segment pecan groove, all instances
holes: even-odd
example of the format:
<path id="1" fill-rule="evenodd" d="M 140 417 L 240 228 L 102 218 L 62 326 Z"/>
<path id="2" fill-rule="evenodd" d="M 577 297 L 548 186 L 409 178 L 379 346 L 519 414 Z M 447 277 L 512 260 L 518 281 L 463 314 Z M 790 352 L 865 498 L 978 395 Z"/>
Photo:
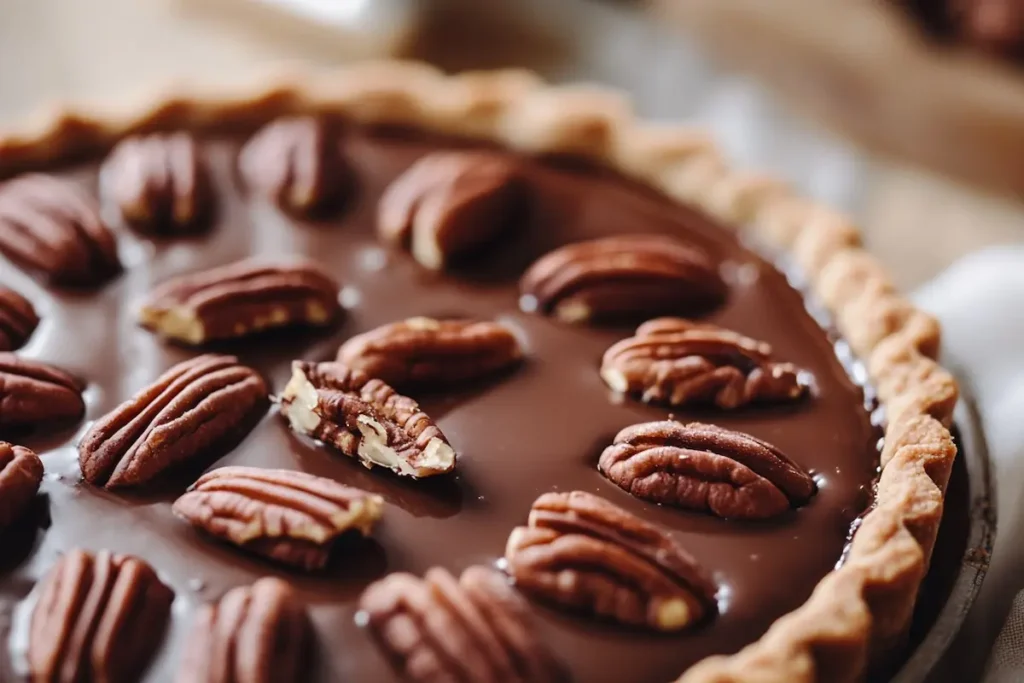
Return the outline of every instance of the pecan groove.
<path id="1" fill-rule="evenodd" d="M 40 458 L 31 449 L 0 441 L 0 532 L 10 526 L 27 508 L 38 491 L 44 474 L 44 467 Z"/>
<path id="2" fill-rule="evenodd" d="M 169 468 L 202 455 L 225 440 L 240 436 L 267 404 L 267 387 L 257 372 L 239 364 L 236 358 L 229 356 L 204 355 L 180 363 L 163 374 L 153 383 L 97 421 L 82 438 L 78 448 L 82 477 L 91 484 L 111 489 L 145 484 Z"/>
<path id="3" fill-rule="evenodd" d="M 338 349 L 337 360 L 351 368 L 360 370 L 395 387 L 421 385 L 447 385 L 466 382 L 492 374 L 509 367 L 521 359 L 522 353 L 515 335 L 507 327 L 488 321 L 440 320 L 418 317 L 382 326 L 348 340 Z"/>
<path id="4" fill-rule="evenodd" d="M 525 186 L 515 165 L 506 158 L 488 152 L 444 151 L 430 154 L 420 159 L 388 187 L 379 203 L 378 232 L 384 241 L 409 248 L 419 264 L 434 270 L 440 270 L 489 245 L 508 231 L 520 217 L 526 204 Z"/>
<path id="5" fill-rule="evenodd" d="M 674 406 L 711 404 L 723 409 L 734 409 L 754 402 L 761 403 L 793 401 L 806 395 L 809 387 L 804 374 L 793 364 L 771 361 L 772 348 L 768 345 L 715 325 L 697 323 L 677 318 L 662 318 L 646 322 L 637 329 L 635 336 L 619 341 L 608 349 L 602 358 L 601 377 L 614 391 L 640 396 L 644 402 L 662 403 Z"/>
<path id="6" fill-rule="evenodd" d="M 721 517 L 736 519 L 756 519 L 772 517 L 809 501 L 817 489 L 812 477 L 772 445 L 747 434 L 701 423 L 680 424 L 674 420 L 633 425 L 622 430 L 600 456 L 598 469 L 613 482 L 635 496 L 662 504 L 709 512 Z"/>
<path id="7" fill-rule="evenodd" d="M 383 466 L 401 475 L 421 478 L 450 472 L 455 468 L 456 454 L 441 431 L 414 400 L 398 393 L 385 382 L 336 362 L 314 363 L 294 361 L 293 374 L 280 399 L 280 411 L 294 431 L 317 439 L 358 460 L 366 467 Z"/>
<path id="8" fill-rule="evenodd" d="M 0 253 L 29 269 L 40 273 L 54 284 L 69 286 L 94 286 L 120 271 L 121 267 L 113 234 L 101 220 L 98 208 L 90 197 L 71 184 L 50 176 L 32 173 L 21 176 L 0 185 Z"/>
<path id="9" fill-rule="evenodd" d="M 305 569 L 317 569 L 326 565 L 334 542 L 347 531 L 355 530 L 367 537 L 382 513 L 383 500 L 379 497 L 334 481 L 301 472 L 235 466 L 212 470 L 197 481 L 173 505 L 174 514 L 209 534 L 230 542 L 242 548 L 277 561 Z"/>
<path id="10" fill-rule="evenodd" d="M 548 253 L 535 261 L 520 280 L 521 306 L 525 311 L 550 314 L 567 323 L 599 322 L 640 319 L 658 315 L 700 312 L 721 304 L 726 295 L 726 286 L 710 257 L 696 247 L 667 236 L 651 235 L 634 235 L 603 238 L 565 245 Z"/>
<path id="11" fill-rule="evenodd" d="M 428 570 L 422 579 L 407 573 L 393 573 L 369 586 L 361 596 L 359 619 L 365 622 L 403 680 L 419 683 L 434 681 L 472 681 L 478 683 L 551 683 L 568 680 L 565 671 L 535 636 L 526 607 L 499 573 L 476 565 L 466 569 L 457 581 L 447 570 L 438 567 Z"/>
<path id="12" fill-rule="evenodd" d="M 70 421 L 80 419 L 86 409 L 82 396 L 83 386 L 79 381 L 63 371 L 41 362 L 25 359 L 8 352 L 0 352 L 0 427 L 32 427 L 59 421 Z"/>
<path id="13" fill-rule="evenodd" d="M 539 497 L 532 506 L 527 526 L 515 528 L 509 536 L 505 554 L 509 572 L 520 590 L 534 597 L 569 609 L 610 619 L 626 625 L 641 626 L 660 631 L 676 631 L 689 627 L 714 613 L 717 588 L 705 570 L 662 529 L 646 522 L 602 498 L 585 492 L 575 491 L 568 493 L 548 493 Z"/>
<path id="14" fill-rule="evenodd" d="M 30 674 L 33 681 L 102 681 L 131 683 L 140 680 L 147 665 L 163 636 L 174 596 L 173 591 L 161 582 L 151 567 L 140 559 L 102 551 L 93 555 L 81 550 L 72 550 L 61 558 L 42 582 L 39 599 L 31 616 L 28 656 Z"/>
<path id="15" fill-rule="evenodd" d="M 187 643 L 182 663 L 175 680 L 179 683 L 265 683 L 303 681 L 307 669 L 312 640 L 312 628 L 305 608 L 288 584 L 278 579 L 267 577 L 258 580 L 250 586 L 237 587 L 229 591 L 215 604 L 204 605 L 200 610 Z"/>
<path id="16" fill-rule="evenodd" d="M 232 264 L 174 278 L 157 287 L 140 311 L 140 323 L 165 337 L 191 345 L 199 345 L 212 340 L 237 338 L 270 329 L 296 325 L 321 326 L 330 324 L 339 314 L 338 283 L 310 262 L 276 264 L 255 259 L 247 259 Z"/>
<path id="17" fill-rule="evenodd" d="M 156 134 L 126 138 L 114 148 L 101 169 L 101 187 L 106 199 L 117 208 L 126 224 L 142 231 L 162 235 L 192 234 L 206 227 L 212 207 L 213 193 L 210 177 L 195 139 L 188 133 L 179 132 L 170 134 Z"/>
<path id="18" fill-rule="evenodd" d="M 40 320 L 32 304 L 27 299 L 17 292 L 8 288 L 0 287 L 0 352 L 16 350 L 25 344 L 37 327 Z"/>

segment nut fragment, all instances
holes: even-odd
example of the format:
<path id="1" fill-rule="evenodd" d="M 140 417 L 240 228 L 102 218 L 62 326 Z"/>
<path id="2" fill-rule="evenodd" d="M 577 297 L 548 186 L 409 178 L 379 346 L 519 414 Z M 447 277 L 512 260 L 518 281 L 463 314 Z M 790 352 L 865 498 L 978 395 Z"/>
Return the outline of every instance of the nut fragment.
<path id="1" fill-rule="evenodd" d="M 44 472 L 43 463 L 33 451 L 27 448 L 0 441 L 0 532 L 10 526 L 26 509 L 38 491 Z"/>
<path id="2" fill-rule="evenodd" d="M 566 245 L 543 256 L 530 267 L 520 280 L 521 306 L 525 311 L 551 314 L 567 323 L 602 322 L 641 319 L 657 315 L 702 312 L 723 303 L 726 295 L 726 286 L 709 256 L 696 247 L 671 237 L 656 235 L 637 235 L 604 238 Z"/>
<path id="3" fill-rule="evenodd" d="M 350 339 L 339 348 L 337 360 L 351 368 L 360 370 L 395 387 L 434 385 L 450 385 L 474 380 L 510 367 L 521 359 L 522 354 L 517 338 L 508 328 L 494 322 L 461 320 L 440 320 L 419 317 L 385 325 Z"/>
<path id="4" fill-rule="evenodd" d="M 101 186 L 106 199 L 119 211 L 125 223 L 142 231 L 159 235 L 176 235 L 194 233 L 207 227 L 212 207 L 213 194 L 209 173 L 192 134 L 179 132 L 171 134 L 156 134 L 130 137 L 118 144 L 104 163 L 101 174 Z"/>
<path id="5" fill-rule="evenodd" d="M 710 512 L 720 517 L 738 519 L 756 519 L 773 517 L 809 501 L 816 491 L 814 480 L 801 468 L 773 446 L 747 434 L 703 423 L 680 424 L 674 420 L 633 425 L 618 432 L 612 445 L 605 449 L 599 460 L 598 469 L 613 482 L 634 495 L 657 503 Z"/>
<path id="6" fill-rule="evenodd" d="M 96 203 L 71 183 L 43 174 L 27 174 L 0 185 L 0 253 L 31 270 L 38 271 L 53 284 L 71 286 L 95 286 L 121 270 L 113 233 L 102 223 Z"/>
<path id="7" fill-rule="evenodd" d="M 365 620 L 400 676 L 413 683 L 440 681 L 551 683 L 568 680 L 567 673 L 535 635 L 526 607 L 501 574 L 477 565 L 465 570 L 458 581 L 443 568 L 431 568 L 422 579 L 406 573 L 394 573 L 370 585 L 361 596 L 359 619 Z"/>
<path id="8" fill-rule="evenodd" d="M 716 586 L 703 568 L 662 529 L 646 522 L 602 498 L 582 491 L 567 493 L 548 493 L 539 497 L 532 506 L 527 527 L 516 527 L 509 536 L 505 553 L 509 572 L 520 590 L 534 597 L 577 611 L 594 614 L 626 625 L 641 626 L 660 631 L 677 631 L 693 625 L 715 612 Z"/>
<path id="9" fill-rule="evenodd" d="M 173 505 L 174 513 L 197 528 L 252 552 L 286 564 L 306 569 L 317 569 L 326 565 L 334 542 L 347 531 L 354 529 L 366 537 L 381 515 L 383 502 L 381 498 L 331 480 L 300 472 L 236 466 L 221 468 L 208 473 L 195 482 Z"/>
<path id="10" fill-rule="evenodd" d="M 174 595 L 171 589 L 162 583 L 149 565 L 138 558 L 102 551 L 94 555 L 81 550 L 72 550 L 61 558 L 42 582 L 39 598 L 31 617 L 28 653 L 29 674 L 32 681 L 98 681 L 130 683 L 141 680 L 147 665 L 162 639 Z"/>
<path id="11" fill-rule="evenodd" d="M 55 422 L 77 420 L 84 414 L 85 407 L 82 395 L 83 387 L 79 381 L 64 372 L 44 363 L 21 358 L 10 352 L 0 352 L 0 427 L 32 427 L 51 424 Z"/>
<path id="12" fill-rule="evenodd" d="M 352 173 L 346 166 L 337 142 L 326 125 L 316 117 L 280 118 L 266 125 L 244 147 L 239 156 L 239 169 L 250 189 L 271 199 L 288 212 L 301 217 L 309 216 L 339 206 L 351 192 L 353 185 Z"/>
<path id="13" fill-rule="evenodd" d="M 444 151 L 430 154 L 420 159 L 388 187 L 379 204 L 377 231 L 386 242 L 408 247 L 421 266 L 440 271 L 492 243 L 520 219 L 526 204 L 525 186 L 513 162 L 497 154 L 478 151 Z"/>
<path id="14" fill-rule="evenodd" d="M 145 484 L 167 469 L 205 454 L 211 449 L 241 435 L 252 426 L 253 419 L 265 410 L 268 392 L 263 380 L 256 371 L 239 364 L 237 358 L 229 356 L 203 355 L 178 364 L 162 375 L 153 383 L 94 423 L 79 444 L 79 459 L 83 478 L 90 483 L 110 489 Z"/>
<path id="15" fill-rule="evenodd" d="M 0 352 L 16 350 L 25 344 L 40 322 L 39 318 L 32 304 L 18 292 L 8 288 L 0 287 Z"/>
<path id="16" fill-rule="evenodd" d="M 412 399 L 397 393 L 392 387 L 380 380 L 336 362 L 314 363 L 295 361 L 293 365 L 293 374 L 280 399 L 280 410 L 294 431 L 317 439 L 332 446 L 348 456 L 357 458 L 367 469 L 379 464 L 399 474 L 419 478 L 447 473 L 455 468 L 456 454 L 441 431 Z"/>
<path id="17" fill-rule="evenodd" d="M 306 609 L 289 585 L 279 579 L 267 577 L 260 579 L 250 586 L 242 586 L 229 591 L 215 604 L 208 604 L 201 608 L 192 629 L 176 679 L 177 683 L 281 683 L 308 680 L 305 676 L 312 647 L 312 629 Z"/>
<path id="18" fill-rule="evenodd" d="M 659 318 L 640 325 L 634 336 L 616 343 L 605 352 L 602 362 L 601 377 L 616 392 L 639 395 L 644 402 L 664 403 L 675 406 L 712 404 L 724 409 L 733 409 L 753 402 L 764 403 L 794 401 L 808 392 L 807 375 L 791 364 L 771 361 L 771 346 L 715 325 L 697 323 L 678 318 Z"/>
<path id="19" fill-rule="evenodd" d="M 253 259 L 247 259 L 225 266 L 177 277 L 156 288 L 140 312 L 141 324 L 168 338 L 192 345 L 198 345 L 212 340 L 237 338 L 269 329 L 295 325 L 323 326 L 331 323 L 340 312 L 337 283 L 312 263 L 274 263 Z"/>

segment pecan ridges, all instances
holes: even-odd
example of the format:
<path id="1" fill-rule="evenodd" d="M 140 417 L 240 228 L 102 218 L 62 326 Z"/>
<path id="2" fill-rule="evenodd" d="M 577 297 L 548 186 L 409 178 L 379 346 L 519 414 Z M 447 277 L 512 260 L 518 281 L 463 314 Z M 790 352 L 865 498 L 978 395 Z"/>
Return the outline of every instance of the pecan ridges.
<path id="1" fill-rule="evenodd" d="M 481 683 L 551 683 L 568 680 L 566 672 L 535 636 L 526 607 L 501 574 L 476 565 L 465 570 L 458 580 L 441 567 L 428 570 L 422 579 L 407 573 L 394 573 L 367 587 L 360 600 L 360 616 L 370 628 L 395 669 L 405 680 L 415 683 L 438 681 L 471 681 Z"/>
<path id="2" fill-rule="evenodd" d="M 575 491 L 568 493 L 550 493 L 540 496 L 533 504 L 526 527 L 518 527 L 510 534 L 506 547 L 507 570 L 521 591 L 539 599 L 576 611 L 597 615 L 626 625 L 645 627 L 660 631 L 677 631 L 688 627 L 714 614 L 717 588 L 706 571 L 663 530 L 592 494 Z"/>
<path id="3" fill-rule="evenodd" d="M 0 185 L 0 253 L 30 269 L 39 272 L 54 284 L 72 286 L 93 286 L 119 272 L 121 268 L 113 235 L 101 220 L 98 208 L 90 197 L 71 184 L 43 174 L 27 174 Z"/>
<path id="4" fill-rule="evenodd" d="M 553 315 L 564 322 L 577 323 L 641 319 L 657 315 L 703 312 L 722 303 L 726 295 L 726 286 L 710 257 L 697 247 L 667 236 L 653 235 L 634 235 L 603 238 L 565 245 L 539 258 L 520 279 L 521 307 L 527 311 Z"/>
<path id="5" fill-rule="evenodd" d="M 7 528 L 24 512 L 39 489 L 44 472 L 43 462 L 33 451 L 27 448 L 0 441 L 0 532 Z"/>
<path id="6" fill-rule="evenodd" d="M 600 457 L 598 468 L 609 479 L 635 496 L 659 503 L 712 513 L 723 518 L 752 519 L 773 517 L 809 501 L 816 491 L 816 486 L 811 476 L 772 445 L 744 433 L 702 423 L 682 424 L 671 420 L 638 424 L 623 429 Z"/>
<path id="7" fill-rule="evenodd" d="M 328 562 L 333 543 L 349 529 L 367 536 L 382 514 L 382 498 L 331 480 L 301 472 L 236 466 L 221 468 L 208 473 L 195 482 L 173 505 L 174 513 L 197 528 L 252 552 L 283 563 L 307 569 L 321 568 Z"/>
<path id="8" fill-rule="evenodd" d="M 278 119 L 266 125 L 245 145 L 239 156 L 239 170 L 250 189 L 271 199 L 288 212 L 301 217 L 311 216 L 336 207 L 346 199 L 353 186 L 353 178 L 342 157 L 338 143 L 328 125 L 314 117 L 294 117 Z"/>
<path id="9" fill-rule="evenodd" d="M 0 427 L 32 427 L 59 421 L 77 420 L 84 414 L 85 407 L 82 395 L 83 386 L 77 379 L 62 371 L 44 363 L 22 358 L 8 352 L 0 352 Z"/>
<path id="10" fill-rule="evenodd" d="M 809 386 L 804 374 L 795 365 L 771 361 L 772 350 L 769 345 L 717 326 L 676 318 L 662 318 L 649 321 L 638 328 L 635 335 L 611 346 L 602 357 L 601 377 L 616 392 L 638 395 L 645 402 L 663 403 L 675 406 L 712 404 L 723 409 L 733 409 L 749 404 L 793 401 L 807 394 Z"/>
<path id="11" fill-rule="evenodd" d="M 190 234 L 205 228 L 212 208 L 213 193 L 208 171 L 197 144 L 191 133 L 178 132 L 127 138 L 117 145 L 104 163 L 100 177 L 104 197 L 117 208 L 125 223 L 142 231 L 162 235 Z"/>
<path id="12" fill-rule="evenodd" d="M 201 272 L 179 276 L 156 288 L 140 311 L 140 320 L 143 325 L 166 337 L 189 344 L 197 345 L 212 340 L 236 338 L 269 329 L 295 325 L 325 325 L 331 323 L 341 310 L 337 299 L 339 284 L 312 263 L 276 263 L 255 259 L 249 259 Z"/>
<path id="13" fill-rule="evenodd" d="M 254 418 L 267 405 L 267 389 L 263 380 L 256 371 L 239 364 L 237 358 L 229 356 L 203 355 L 178 364 L 159 377 L 156 381 L 94 423 L 79 444 L 79 459 L 83 478 L 91 484 L 108 488 L 135 486 L 147 483 L 169 468 L 207 453 L 211 449 L 241 435 L 243 430 L 251 426 Z"/>
<path id="14" fill-rule="evenodd" d="M 312 628 L 305 608 L 293 590 L 284 581 L 269 577 L 229 591 L 215 604 L 207 604 L 200 609 L 185 649 L 182 662 L 175 680 L 180 683 L 290 683 L 304 680 L 312 648 Z"/>
<path id="15" fill-rule="evenodd" d="M 378 215 L 378 231 L 385 242 L 408 247 L 421 265 L 434 270 L 440 270 L 489 245 L 509 230 L 521 216 L 526 204 L 525 186 L 514 163 L 499 155 L 487 152 L 443 151 L 430 154 L 420 159 L 390 185 L 380 200 Z"/>
<path id="16" fill-rule="evenodd" d="M 106 551 L 93 554 L 80 550 L 72 550 L 61 558 L 42 582 L 38 600 L 31 617 L 28 656 L 31 681 L 100 681 L 132 683 L 141 680 L 146 666 L 162 640 L 174 595 L 147 563 L 135 557 L 112 554 Z"/>
<path id="17" fill-rule="evenodd" d="M 366 467 L 383 466 L 399 474 L 420 478 L 449 472 L 455 468 L 456 454 L 439 428 L 419 407 L 414 400 L 398 393 L 385 382 L 336 362 L 314 363 L 294 361 L 292 378 L 280 398 L 280 409 L 294 431 L 312 437 L 332 446 L 348 456 L 356 458 Z"/>
<path id="18" fill-rule="evenodd" d="M 382 326 L 347 340 L 338 351 L 337 360 L 351 368 L 361 370 L 395 387 L 449 385 L 470 381 L 498 372 L 518 362 L 522 355 L 518 340 L 508 328 L 495 322 L 462 320 L 440 320 L 418 317 Z"/>
<path id="19" fill-rule="evenodd" d="M 39 318 L 31 302 L 14 290 L 0 286 L 0 352 L 16 350 L 25 344 L 40 322 Z"/>

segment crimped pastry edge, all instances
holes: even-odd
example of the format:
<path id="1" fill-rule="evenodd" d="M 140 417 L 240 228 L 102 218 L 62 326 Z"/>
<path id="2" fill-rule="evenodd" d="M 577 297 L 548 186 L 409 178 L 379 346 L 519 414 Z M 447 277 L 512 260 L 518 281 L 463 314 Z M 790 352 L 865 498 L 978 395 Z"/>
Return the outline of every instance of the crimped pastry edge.
<path id="1" fill-rule="evenodd" d="M 856 681 L 903 642 L 942 516 L 944 493 L 956 452 L 948 428 L 958 395 L 955 379 L 935 362 L 941 336 L 937 322 L 899 295 L 879 262 L 861 247 L 859 231 L 845 216 L 797 196 L 787 185 L 768 177 L 730 169 L 706 133 L 682 126 L 636 121 L 625 98 L 613 91 L 589 85 L 549 86 L 527 71 L 471 72 L 450 76 L 422 63 L 365 62 L 322 72 L 299 66 L 264 75 L 246 84 L 213 89 L 183 84 L 111 106 L 77 105 L 57 108 L 31 119 L 32 125 L 0 134 L 0 177 L 111 147 L 119 139 L 131 133 L 177 128 L 212 130 L 241 125 L 256 126 L 277 116 L 298 113 L 325 113 L 360 122 L 400 124 L 494 141 L 520 151 L 569 153 L 589 157 L 659 189 L 680 202 L 687 203 L 789 255 L 805 276 L 811 293 L 824 304 L 853 351 L 863 360 L 888 418 L 875 506 L 863 517 L 843 565 L 825 576 L 804 605 L 778 619 L 760 639 L 733 655 L 709 657 L 682 673 L 679 683 Z"/>

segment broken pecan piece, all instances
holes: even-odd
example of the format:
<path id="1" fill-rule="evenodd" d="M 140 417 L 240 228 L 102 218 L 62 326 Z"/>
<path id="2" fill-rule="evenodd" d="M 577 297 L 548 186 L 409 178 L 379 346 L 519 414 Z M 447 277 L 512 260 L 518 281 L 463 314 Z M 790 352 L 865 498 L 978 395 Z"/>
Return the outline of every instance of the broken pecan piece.
<path id="1" fill-rule="evenodd" d="M 600 456 L 598 469 L 613 482 L 635 496 L 658 503 L 712 513 L 723 518 L 740 519 L 769 518 L 806 503 L 816 493 L 816 486 L 811 476 L 772 445 L 747 434 L 703 423 L 681 424 L 673 420 L 633 425 L 620 431 L 612 444 Z"/>
<path id="2" fill-rule="evenodd" d="M 413 399 L 399 394 L 385 382 L 336 362 L 315 363 L 294 361 L 292 377 L 280 398 L 280 410 L 294 431 L 317 439 L 360 461 L 366 467 L 383 466 L 399 474 L 419 478 L 447 473 L 455 468 L 456 454 L 444 435 Z"/>
<path id="3" fill-rule="evenodd" d="M 0 352 L 16 350 L 25 344 L 40 322 L 39 318 L 32 304 L 27 299 L 17 292 L 8 288 L 0 287 Z"/>
<path id="4" fill-rule="evenodd" d="M 697 247 L 667 236 L 651 235 L 610 237 L 565 245 L 539 258 L 520 279 L 521 306 L 524 311 L 550 314 L 567 323 L 602 322 L 641 319 L 657 315 L 703 312 L 722 303 L 727 295 L 726 286 L 711 258 Z"/>
<path id="5" fill-rule="evenodd" d="M 232 264 L 174 278 L 156 288 L 140 311 L 140 324 L 168 338 L 192 345 L 199 345 L 212 340 L 237 338 L 269 329 L 297 325 L 321 326 L 329 324 L 339 315 L 338 283 L 311 263 L 274 263 L 248 258 Z"/>
<path id="6" fill-rule="evenodd" d="M 312 646 L 312 629 L 306 609 L 293 589 L 281 579 L 265 577 L 248 586 L 237 587 L 229 591 L 215 604 L 207 604 L 200 609 L 184 652 L 182 664 L 175 679 L 179 683 L 255 683 L 296 682 L 305 680 Z"/>
<path id="7" fill-rule="evenodd" d="M 167 469 L 206 454 L 211 449 L 243 434 L 267 405 L 267 387 L 257 372 L 239 363 L 237 358 L 229 356 L 204 355 L 177 364 L 150 385 L 94 423 L 79 443 L 79 460 L 83 478 L 91 484 L 111 489 L 145 484 Z"/>
<path id="8" fill-rule="evenodd" d="M 641 626 L 660 631 L 677 631 L 695 624 L 716 611 L 716 586 L 705 570 L 662 529 L 643 520 L 602 498 L 582 491 L 543 494 L 533 503 L 527 526 L 515 528 L 510 535 L 506 547 L 507 570 L 520 590 L 532 596 L 573 610 L 590 613 L 628 625 Z"/>
<path id="9" fill-rule="evenodd" d="M 101 173 L 101 187 L 106 200 L 116 207 L 125 223 L 142 231 L 159 235 L 174 235 L 194 233 L 207 227 L 212 207 L 213 191 L 207 168 L 194 138 L 189 133 L 177 133 L 130 137 L 118 144 L 104 163 Z"/>
<path id="10" fill-rule="evenodd" d="M 384 241 L 409 248 L 419 264 L 434 270 L 442 270 L 467 255 L 486 247 L 509 230 L 523 215 L 526 204 L 526 188 L 517 168 L 512 161 L 497 154 L 477 151 L 443 151 L 430 154 L 420 159 L 390 185 L 380 200 L 378 215 L 378 232 Z"/>
<path id="11" fill-rule="evenodd" d="M 0 441 L 0 533 L 12 524 L 26 509 L 38 491 L 44 472 L 44 467 L 40 458 L 31 449 Z"/>
<path id="12" fill-rule="evenodd" d="M 505 577 L 491 569 L 476 566 L 466 569 L 457 581 L 447 570 L 438 567 L 428 570 L 422 579 L 407 573 L 394 573 L 370 585 L 361 596 L 358 619 L 368 625 L 398 674 L 412 683 L 439 681 L 472 681 L 480 683 L 551 683 L 568 680 L 566 672 L 536 636 L 526 606 L 509 586 Z"/>
<path id="13" fill-rule="evenodd" d="M 291 214 L 301 217 L 308 217 L 338 206 L 347 198 L 353 187 L 353 178 L 343 159 L 338 143 L 325 123 L 314 117 L 301 117 L 281 118 L 266 125 L 243 148 L 239 157 L 239 170 L 250 189 L 269 198 Z"/>
<path id="14" fill-rule="evenodd" d="M 301 472 L 234 466 L 213 470 L 196 481 L 173 505 L 173 511 L 179 517 L 205 532 L 252 552 L 286 564 L 309 570 L 326 566 L 334 542 L 347 531 L 354 530 L 367 537 L 382 513 L 383 498 L 328 479 Z"/>
<path id="15" fill-rule="evenodd" d="M 27 174 L 0 185 L 0 253 L 28 268 L 39 272 L 56 285 L 79 286 L 95 286 L 121 270 L 114 235 L 101 220 L 98 207 L 92 199 L 72 184 L 44 174 Z"/>
<path id="16" fill-rule="evenodd" d="M 55 422 L 76 420 L 82 417 L 85 407 L 82 396 L 83 386 L 78 380 L 66 373 L 42 362 L 21 358 L 10 352 L 0 352 L 0 427 L 32 427 Z"/>
<path id="17" fill-rule="evenodd" d="M 635 335 L 611 346 L 602 357 L 601 377 L 615 392 L 639 395 L 644 402 L 664 403 L 674 406 L 712 404 L 723 409 L 733 409 L 754 402 L 764 403 L 793 401 L 806 395 L 809 388 L 807 375 L 791 364 L 771 361 L 772 348 L 767 344 L 711 324 L 702 324 L 678 318 L 660 318 L 645 323 L 638 328 Z"/>
<path id="18" fill-rule="evenodd" d="M 506 327 L 495 322 L 462 320 L 437 320 L 421 316 L 382 326 L 348 340 L 338 349 L 337 360 L 351 368 L 360 370 L 398 388 L 419 385 L 448 385 L 471 381 L 497 372 L 518 363 L 522 355 L 517 337 Z"/>
<path id="19" fill-rule="evenodd" d="M 161 582 L 152 568 L 140 559 L 104 551 L 94 554 L 74 549 L 61 558 L 42 582 L 38 601 L 31 616 L 28 657 L 31 681 L 101 681 L 130 683 L 141 680 L 150 659 L 162 640 L 174 595 L 172 590 Z"/>

